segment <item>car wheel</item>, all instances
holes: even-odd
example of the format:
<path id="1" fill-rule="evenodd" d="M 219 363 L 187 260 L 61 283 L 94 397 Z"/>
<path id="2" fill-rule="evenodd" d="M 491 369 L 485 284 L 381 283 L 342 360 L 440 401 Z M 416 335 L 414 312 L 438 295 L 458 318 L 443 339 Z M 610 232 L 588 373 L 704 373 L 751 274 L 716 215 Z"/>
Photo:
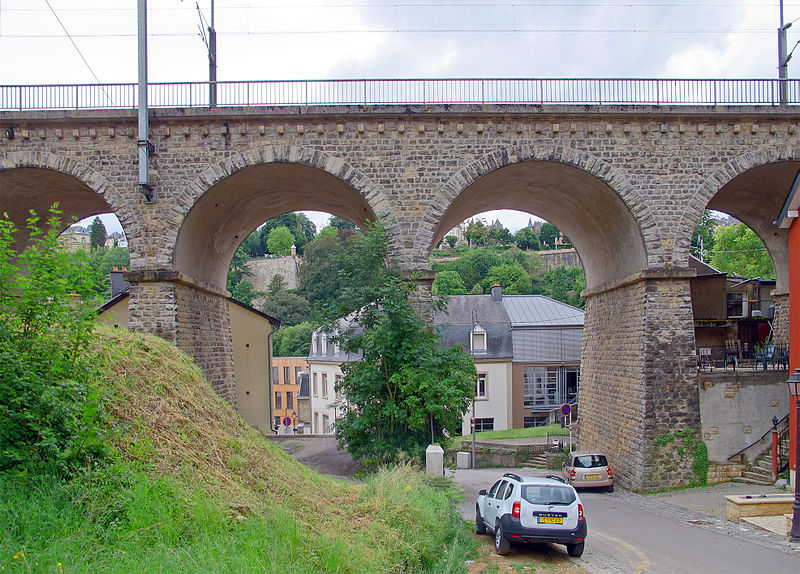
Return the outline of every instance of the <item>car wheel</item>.
<path id="1" fill-rule="evenodd" d="M 500 524 L 498 520 L 495 529 L 495 547 L 497 555 L 504 555 L 508 553 L 510 548 L 510 541 L 505 537 Z"/>
<path id="2" fill-rule="evenodd" d="M 478 506 L 476 504 L 476 515 L 475 519 L 476 527 L 476 534 L 480 535 L 484 535 L 486 532 L 486 527 L 483 520 Z"/>
<path id="3" fill-rule="evenodd" d="M 612 493 L 614 491 L 614 487 L 613 484 L 607 487 L 607 492 Z"/>
<path id="4" fill-rule="evenodd" d="M 585 542 L 581 542 L 574 544 L 568 544 L 566 545 L 569 556 L 574 557 L 579 557 L 583 554 L 584 550 Z"/>

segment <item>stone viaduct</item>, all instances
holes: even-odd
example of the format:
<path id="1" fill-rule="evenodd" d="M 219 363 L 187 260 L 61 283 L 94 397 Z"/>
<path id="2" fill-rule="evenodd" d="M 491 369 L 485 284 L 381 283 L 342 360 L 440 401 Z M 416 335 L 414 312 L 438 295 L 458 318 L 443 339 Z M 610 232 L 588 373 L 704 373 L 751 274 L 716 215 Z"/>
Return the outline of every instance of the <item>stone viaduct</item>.
<path id="1" fill-rule="evenodd" d="M 460 105 L 297 106 L 151 109 L 153 202 L 144 201 L 137 184 L 136 110 L 0 111 L 0 210 L 19 223 L 31 208 L 43 213 L 57 200 L 68 217 L 114 212 L 124 227 L 131 247 L 130 326 L 166 338 L 193 356 L 222 398 L 235 400 L 229 320 L 224 302 L 227 267 L 238 244 L 263 221 L 294 210 L 326 211 L 358 223 L 384 216 L 394 229 L 393 254 L 406 270 L 427 272 L 430 250 L 454 224 L 485 210 L 510 208 L 541 216 L 565 232 L 578 250 L 585 269 L 587 302 L 582 369 L 580 443 L 606 449 L 615 460 L 620 484 L 645 491 L 675 485 L 691 476 L 690 463 L 662 453 L 652 439 L 666 430 L 700 427 L 688 259 L 692 231 L 704 207 L 726 212 L 749 225 L 765 242 L 776 268 L 778 317 L 788 318 L 786 231 L 773 225 L 800 165 L 797 109 L 793 106 Z"/>

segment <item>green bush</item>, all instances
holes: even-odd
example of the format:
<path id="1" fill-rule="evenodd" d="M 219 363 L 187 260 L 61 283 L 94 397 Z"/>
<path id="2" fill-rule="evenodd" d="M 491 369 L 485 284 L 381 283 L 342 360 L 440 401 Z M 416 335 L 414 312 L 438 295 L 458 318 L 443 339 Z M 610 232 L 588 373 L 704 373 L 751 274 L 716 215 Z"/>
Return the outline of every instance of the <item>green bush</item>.
<path id="1" fill-rule="evenodd" d="M 61 225 L 56 207 L 44 227 L 33 212 L 27 222 L 27 236 L 19 238 L 19 232 L 6 216 L 0 222 L 0 382 L 0 470 L 25 474 L 31 472 L 68 472 L 85 459 L 102 453 L 103 447 L 97 433 L 99 395 L 95 382 L 100 362 L 91 350 L 94 304 L 91 299 L 97 285 L 87 257 L 74 257 L 59 240 Z M 15 239 L 25 247 L 19 254 L 14 249 Z"/>

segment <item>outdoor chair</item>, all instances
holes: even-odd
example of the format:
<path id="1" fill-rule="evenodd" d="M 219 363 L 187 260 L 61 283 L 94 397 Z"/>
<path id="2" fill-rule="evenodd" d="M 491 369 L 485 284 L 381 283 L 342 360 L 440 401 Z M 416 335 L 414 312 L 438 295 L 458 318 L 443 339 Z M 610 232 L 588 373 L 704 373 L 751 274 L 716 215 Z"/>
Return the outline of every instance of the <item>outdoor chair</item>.
<path id="1" fill-rule="evenodd" d="M 724 366 L 726 370 L 729 363 L 733 365 L 735 371 L 738 367 L 740 361 L 742 358 L 741 342 L 737 339 L 725 341 L 725 354 L 724 358 L 725 362 Z"/>
<path id="2" fill-rule="evenodd" d="M 756 350 L 756 359 L 752 367 L 756 369 L 759 365 L 763 366 L 763 370 L 766 371 L 768 367 L 768 363 L 771 363 L 774 369 L 775 365 L 776 344 L 770 344 L 761 348 L 757 347 Z"/>

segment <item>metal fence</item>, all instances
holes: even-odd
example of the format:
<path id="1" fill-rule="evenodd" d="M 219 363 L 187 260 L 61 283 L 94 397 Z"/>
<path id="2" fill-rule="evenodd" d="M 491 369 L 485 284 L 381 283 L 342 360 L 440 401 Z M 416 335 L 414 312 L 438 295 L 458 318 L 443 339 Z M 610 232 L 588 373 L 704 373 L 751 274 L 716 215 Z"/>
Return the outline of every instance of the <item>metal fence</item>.
<path id="1" fill-rule="evenodd" d="M 315 80 L 216 82 L 216 105 L 220 107 L 243 106 L 381 105 L 470 104 L 582 105 L 748 105 L 771 106 L 800 104 L 800 80 L 755 79 L 378 79 L 362 80 Z M 137 106 L 137 84 L 82 84 L 78 85 L 0 85 L 0 110 L 91 109 L 131 109 Z M 210 86 L 209 82 L 151 83 L 148 89 L 149 107 L 210 107 Z"/>

